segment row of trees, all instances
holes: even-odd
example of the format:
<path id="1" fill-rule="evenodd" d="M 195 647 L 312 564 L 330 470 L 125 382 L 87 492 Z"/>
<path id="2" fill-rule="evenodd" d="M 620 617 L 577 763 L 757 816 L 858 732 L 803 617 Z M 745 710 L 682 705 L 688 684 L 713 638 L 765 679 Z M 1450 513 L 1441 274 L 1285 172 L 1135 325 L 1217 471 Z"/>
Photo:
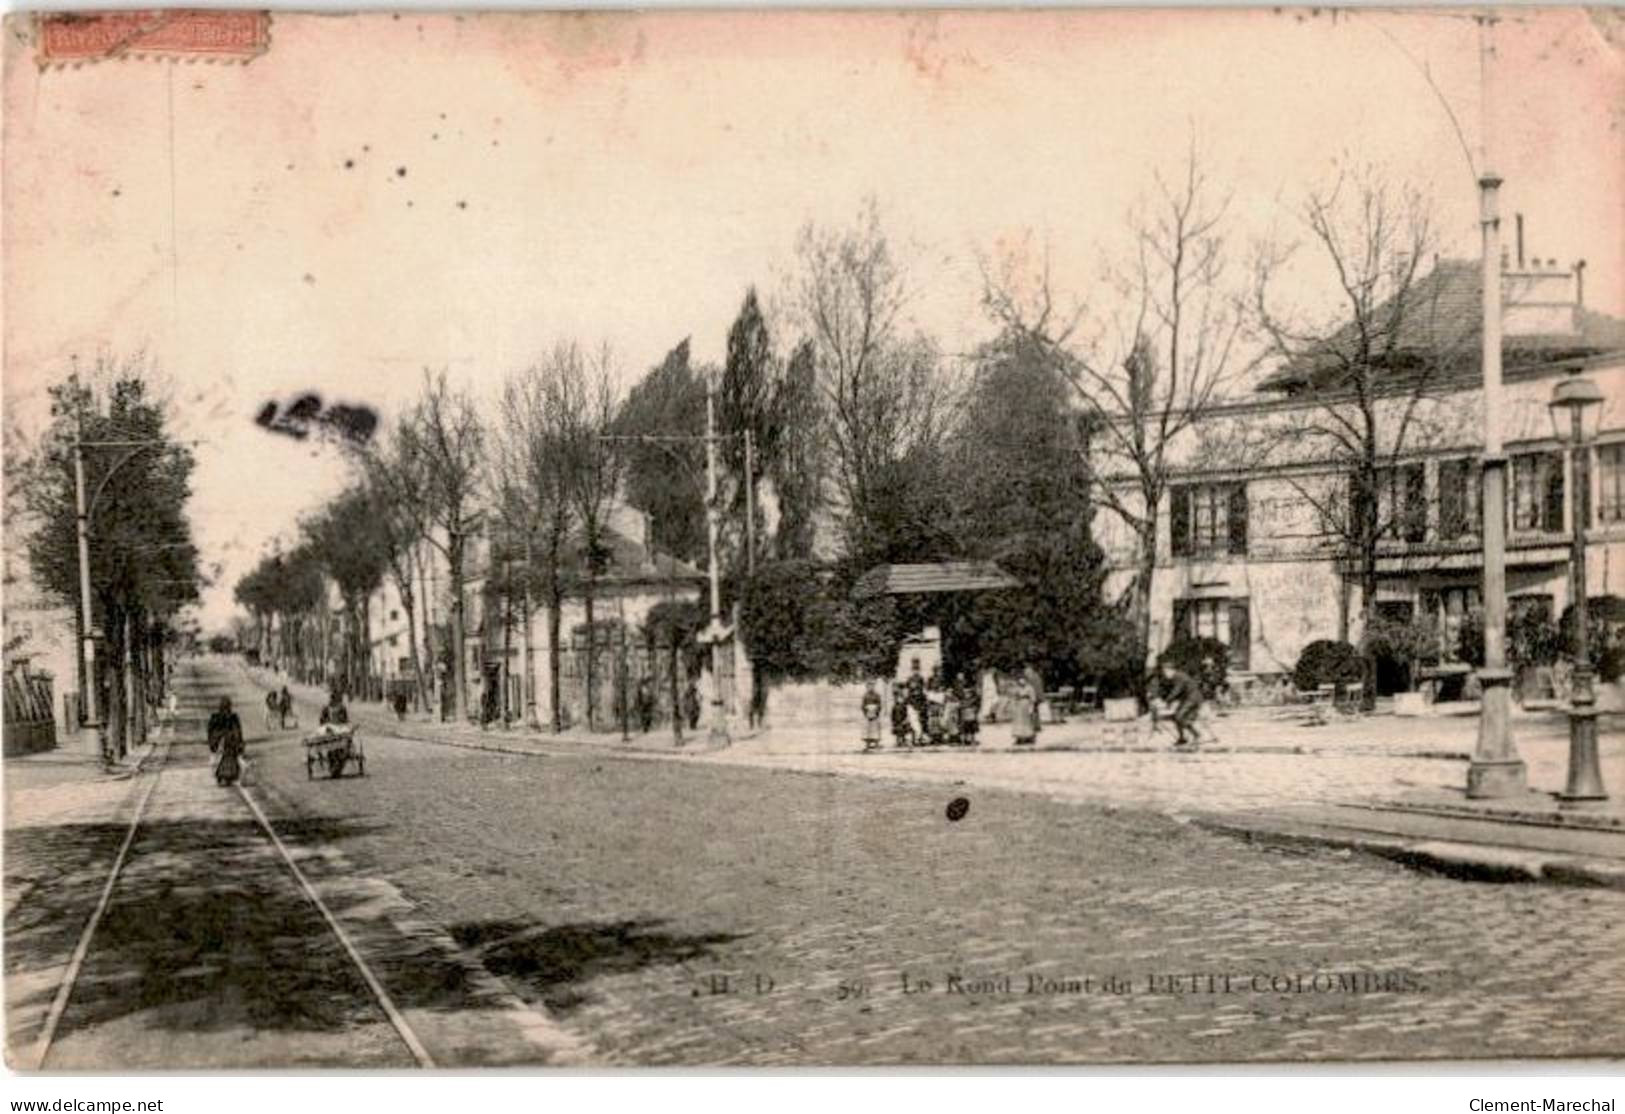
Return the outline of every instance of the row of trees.
<path id="1" fill-rule="evenodd" d="M 993 338 L 969 354 L 949 354 L 911 323 L 913 288 L 871 202 L 847 228 L 805 227 L 774 313 L 751 287 L 730 329 L 722 367 L 695 367 L 685 339 L 620 398 L 614 354 L 567 343 L 507 380 L 490 408 L 430 376 L 414 408 L 357 455 L 355 486 L 306 527 L 306 541 L 365 629 L 365 598 L 385 575 L 395 580 L 409 616 L 426 546 L 437 547 L 458 585 L 477 508 L 493 516 L 518 572 L 503 576 L 500 589 L 524 616 L 546 607 L 556 656 L 563 598 L 580 588 L 591 628 L 597 579 L 607 565 L 610 508 L 618 497 L 647 514 L 658 548 L 699 565 L 708 561 L 705 467 L 708 390 L 713 390 L 720 463 L 718 560 L 764 678 L 824 675 L 884 657 L 903 632 L 928 618 L 941 623 L 955 655 L 998 666 L 1040 662 L 1055 680 L 1137 671 L 1149 638 L 1159 512 L 1175 479 L 1193 469 L 1247 469 L 1269 460 L 1307 462 L 1350 478 L 1334 495 L 1320 479 L 1302 481 L 1302 495 L 1357 573 L 1369 624 L 1375 617 L 1376 554 L 1397 510 L 1378 495 L 1396 463 L 1428 436 L 1428 406 L 1463 353 L 1437 344 L 1438 288 L 1423 279 L 1436 234 L 1421 198 L 1368 174 L 1345 175 L 1304 204 L 1307 253 L 1237 246 L 1227 197 L 1209 180 L 1193 147 L 1177 176 L 1161 177 L 1128 225 L 1132 240 L 1092 299 L 1064 296 L 1052 282 L 1047 260 L 1011 252 L 983 263 L 983 307 Z M 951 559 L 994 560 L 1027 588 L 933 607 L 851 599 L 856 577 L 877 564 Z M 1304 404 L 1243 431 L 1204 422 L 1218 405 L 1251 386 L 1266 359 L 1286 369 Z M 1104 563 L 1092 524 L 1098 511 L 1121 523 L 1132 550 L 1132 578 L 1121 602 L 1103 600 Z M 290 616 L 304 601 L 270 570 L 238 595 L 255 614 Z M 452 591 L 446 648 L 459 712 L 465 712 L 463 600 Z M 1309 284 L 1320 269 L 1337 297 L 1318 316 L 1283 307 L 1283 291 Z M 413 670 L 425 677 L 413 632 Z"/>
<path id="2" fill-rule="evenodd" d="M 190 449 L 173 436 L 164 399 L 155 390 L 155 378 L 140 359 L 119 364 L 104 359 L 83 380 L 77 375 L 50 388 L 51 422 L 36 446 L 20 460 L 8 461 L 8 496 L 19 492 L 28 527 L 27 554 L 37 584 L 58 598 L 78 604 L 81 598 L 76 505 L 76 444 L 83 444 L 92 618 L 99 639 L 96 676 L 89 676 L 82 651 L 76 656 L 80 693 L 94 685 L 106 727 L 105 751 L 120 759 L 131 745 L 146 741 L 150 709 L 163 698 L 171 652 L 193 629 L 180 612 L 197 600 L 204 578 L 186 510 L 195 463 Z M 74 606 L 74 630 L 83 647 L 82 611 Z"/>

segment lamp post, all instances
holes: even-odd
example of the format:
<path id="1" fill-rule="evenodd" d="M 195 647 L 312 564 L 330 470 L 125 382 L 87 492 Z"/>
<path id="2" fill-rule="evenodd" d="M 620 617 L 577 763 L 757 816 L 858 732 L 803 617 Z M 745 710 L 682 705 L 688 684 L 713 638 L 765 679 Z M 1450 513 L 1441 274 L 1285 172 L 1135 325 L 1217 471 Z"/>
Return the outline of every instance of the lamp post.
<path id="1" fill-rule="evenodd" d="M 1600 772 L 1597 742 L 1597 714 L 1589 655 L 1585 540 L 1589 514 L 1589 438 L 1585 420 L 1586 411 L 1603 403 L 1603 394 L 1595 382 L 1574 373 L 1555 385 L 1549 407 L 1557 438 L 1571 445 L 1571 590 L 1574 630 L 1574 664 L 1569 715 L 1570 742 L 1567 781 L 1558 799 L 1566 807 L 1608 800 Z"/>

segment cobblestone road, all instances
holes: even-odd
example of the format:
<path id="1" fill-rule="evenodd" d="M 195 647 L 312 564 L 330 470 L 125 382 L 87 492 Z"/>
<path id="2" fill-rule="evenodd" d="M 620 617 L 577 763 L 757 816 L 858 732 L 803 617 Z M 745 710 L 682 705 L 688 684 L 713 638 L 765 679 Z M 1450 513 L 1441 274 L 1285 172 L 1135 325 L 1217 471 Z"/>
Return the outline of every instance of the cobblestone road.
<path id="1" fill-rule="evenodd" d="M 1150 815 L 996 790 L 582 755 L 524 758 L 374 736 L 366 779 L 307 783 L 296 739 L 261 746 L 262 783 L 280 815 L 346 821 L 342 851 L 354 868 L 383 874 L 529 1001 L 543 1004 L 607 1062 L 749 1064 L 1198 1060 L 1597 1055 L 1625 1052 L 1625 894 L 1550 887 L 1485 885 L 1428 877 L 1356 855 L 1262 852 Z M 944 807 L 957 794 L 970 798 L 968 815 L 950 823 Z"/>

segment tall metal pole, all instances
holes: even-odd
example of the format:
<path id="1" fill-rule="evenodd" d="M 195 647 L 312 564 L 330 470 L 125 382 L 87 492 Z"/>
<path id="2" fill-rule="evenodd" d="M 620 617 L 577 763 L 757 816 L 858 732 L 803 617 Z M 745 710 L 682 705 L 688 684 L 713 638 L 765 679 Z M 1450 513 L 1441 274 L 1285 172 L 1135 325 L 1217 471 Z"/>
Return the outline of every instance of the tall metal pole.
<path id="1" fill-rule="evenodd" d="M 1601 776 L 1597 746 L 1597 708 L 1589 655 L 1586 559 L 1586 495 L 1589 487 L 1588 446 L 1585 440 L 1582 418 L 1583 405 L 1573 405 L 1571 409 L 1572 430 L 1571 561 L 1574 637 L 1574 665 L 1571 690 L 1569 760 L 1565 789 L 1558 795 L 1561 804 L 1571 807 L 1608 800 Z"/>
<path id="2" fill-rule="evenodd" d="M 525 543 L 524 582 L 522 597 L 522 615 L 521 666 L 523 675 L 521 693 L 524 725 L 530 729 L 537 729 L 539 725 L 536 714 L 536 689 L 531 626 L 534 612 L 531 591 L 533 560 L 533 547 L 531 533 L 527 530 Z"/>
<path id="3" fill-rule="evenodd" d="M 1482 695 L 1477 745 L 1468 772 L 1466 795 L 1475 799 L 1519 795 L 1527 790 L 1527 771 L 1512 737 L 1510 717 L 1512 672 L 1506 666 L 1505 628 L 1506 624 L 1505 533 L 1507 459 L 1502 443 L 1501 290 L 1498 189 L 1502 181 L 1492 168 L 1491 151 L 1494 123 L 1492 111 L 1493 15 L 1480 16 L 1482 108 L 1481 164 L 1479 177 L 1482 243 L 1482 367 L 1485 433 L 1482 476 L 1484 665 L 1478 672 Z"/>
<path id="4" fill-rule="evenodd" d="M 745 467 L 747 530 L 747 570 L 750 575 L 754 574 L 756 538 L 754 487 L 754 452 L 752 431 L 748 428 L 744 431 L 745 447 Z"/>
<path id="5" fill-rule="evenodd" d="M 711 667 L 713 683 L 712 713 L 710 729 L 711 742 L 728 743 L 720 664 L 720 645 L 722 628 L 720 606 L 720 574 L 718 558 L 717 460 L 714 406 L 715 376 L 708 373 L 706 400 L 707 435 L 706 440 L 707 462 L 707 520 L 709 563 Z"/>
<path id="6" fill-rule="evenodd" d="M 82 695 L 86 727 L 99 725 L 92 601 L 90 591 L 90 566 L 88 536 L 88 517 L 83 440 L 83 415 L 81 407 L 78 419 L 78 433 L 74 446 L 77 545 L 84 663 L 84 691 Z"/>

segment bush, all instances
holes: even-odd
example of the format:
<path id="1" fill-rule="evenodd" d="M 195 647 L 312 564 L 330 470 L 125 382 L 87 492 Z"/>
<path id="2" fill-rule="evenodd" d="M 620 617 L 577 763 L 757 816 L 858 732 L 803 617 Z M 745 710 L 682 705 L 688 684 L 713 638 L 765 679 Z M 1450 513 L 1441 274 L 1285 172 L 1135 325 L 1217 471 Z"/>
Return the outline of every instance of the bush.
<path id="1" fill-rule="evenodd" d="M 1547 614 L 1541 611 L 1525 611 L 1509 618 L 1507 630 L 1507 653 L 1510 664 L 1520 667 L 1552 665 L 1559 659 L 1561 651 L 1561 637 L 1558 624 Z"/>
<path id="2" fill-rule="evenodd" d="M 1098 686 L 1102 698 L 1140 697 L 1144 696 L 1146 652 L 1133 621 L 1113 611 L 1101 616 L 1086 627 L 1079 639 L 1076 651 L 1077 675 L 1086 682 Z"/>
<path id="3" fill-rule="evenodd" d="M 1229 660 L 1229 649 L 1223 642 L 1212 638 L 1181 638 L 1172 643 L 1158 658 L 1158 662 L 1185 673 L 1199 682 L 1205 698 L 1212 700 L 1226 685 Z"/>
<path id="4" fill-rule="evenodd" d="M 1610 684 L 1625 674 L 1625 600 L 1617 596 L 1589 596 L 1587 614 L 1588 656 L 1599 679 Z M 1559 625 L 1559 648 L 1564 656 L 1573 659 L 1575 637 L 1572 605 L 1564 610 Z"/>
<path id="5" fill-rule="evenodd" d="M 844 681 L 892 674 L 901 640 L 901 625 L 894 602 L 889 596 L 852 601 L 841 583 L 822 576 L 817 565 L 810 561 L 792 560 L 766 563 L 742 588 L 740 619 L 744 641 L 759 676 L 773 682 L 822 679 Z"/>
<path id="6" fill-rule="evenodd" d="M 1334 640 L 1319 640 L 1309 644 L 1302 653 L 1293 670 L 1293 682 L 1298 691 L 1309 691 L 1328 684 L 1346 686 L 1362 684 L 1365 674 L 1365 664 L 1358 650 L 1351 644 Z"/>

